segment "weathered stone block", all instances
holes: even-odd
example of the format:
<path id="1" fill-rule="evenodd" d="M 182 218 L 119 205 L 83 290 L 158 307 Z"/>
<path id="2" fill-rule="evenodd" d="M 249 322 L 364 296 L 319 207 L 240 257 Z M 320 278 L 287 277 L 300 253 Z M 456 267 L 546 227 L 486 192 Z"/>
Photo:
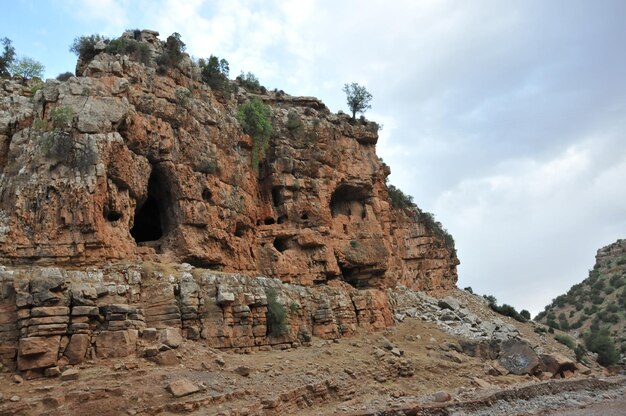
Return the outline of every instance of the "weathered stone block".
<path id="1" fill-rule="evenodd" d="M 21 371 L 42 368 L 50 367 L 55 365 L 57 361 L 60 341 L 60 336 L 52 336 L 50 337 L 34 337 L 22 338 L 19 343 L 18 354 L 18 369 Z"/>
<path id="2" fill-rule="evenodd" d="M 135 352 L 138 335 L 138 331 L 130 329 L 129 330 L 117 331 L 104 331 L 96 336 L 96 354 L 98 358 L 118 358 L 125 357 Z"/>

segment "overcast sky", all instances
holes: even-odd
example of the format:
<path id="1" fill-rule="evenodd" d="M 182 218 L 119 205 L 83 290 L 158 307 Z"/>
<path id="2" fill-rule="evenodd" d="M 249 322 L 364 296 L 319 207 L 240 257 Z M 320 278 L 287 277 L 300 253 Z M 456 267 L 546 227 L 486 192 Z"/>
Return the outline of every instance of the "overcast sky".
<path id="1" fill-rule="evenodd" d="M 74 36 L 95 33 L 118 37 L 127 28 L 148 28 L 160 31 L 162 39 L 179 31 L 190 55 L 201 58 L 214 54 L 229 60 L 232 76 L 251 70 L 267 88 L 281 88 L 292 95 L 317 95 L 334 111 L 347 109 L 341 87 L 348 82 L 362 83 L 373 95 L 373 106 L 366 116 L 384 125 L 377 151 L 392 168 L 391 182 L 413 196 L 421 208 L 434 214 L 455 237 L 460 260 L 459 287 L 472 286 L 476 293 L 495 295 L 500 301 L 537 313 L 552 299 L 585 278 L 593 264 L 596 250 L 626 235 L 626 0 L 502 1 L 314 1 L 90 0 L 62 1 L 17 0 L 3 3 L 0 19 L 0 36 L 12 39 L 19 56 L 29 56 L 45 63 L 48 78 L 74 68 L 76 58 L 67 51 Z"/>

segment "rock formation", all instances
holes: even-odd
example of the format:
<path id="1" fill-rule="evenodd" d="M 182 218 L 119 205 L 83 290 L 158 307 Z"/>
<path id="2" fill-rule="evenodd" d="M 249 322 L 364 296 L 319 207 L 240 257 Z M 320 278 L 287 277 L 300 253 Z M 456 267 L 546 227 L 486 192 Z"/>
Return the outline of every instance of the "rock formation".
<path id="1" fill-rule="evenodd" d="M 314 336 L 331 340 L 351 333 L 358 327 L 374 329 L 393 325 L 392 307 L 385 289 L 420 290 L 439 293 L 455 288 L 458 259 L 445 233 L 415 207 L 394 207 L 385 181 L 391 170 L 376 156 L 377 124 L 330 112 L 322 102 L 312 97 L 292 97 L 281 91 L 246 90 L 240 82 L 227 81 L 226 89 L 213 89 L 201 79 L 200 68 L 185 55 L 177 64 L 163 64 L 171 44 L 159 41 L 154 31 L 127 31 L 116 45 L 132 44 L 146 52 L 140 60 L 133 53 L 113 54 L 103 41 L 96 44 L 91 54 L 79 57 L 76 76 L 64 81 L 0 80 L 0 262 L 6 264 L 0 272 L 0 362 L 5 369 L 16 369 L 30 376 L 57 373 L 88 358 L 123 357 L 134 354 L 165 362 L 177 361 L 176 355 L 162 355 L 161 345 L 172 345 L 172 337 L 199 340 L 211 347 L 241 350 L 290 347 L 306 343 Z M 245 134 L 236 116 L 239 107 L 255 97 L 270 107 L 272 132 L 266 153 L 260 156 L 254 137 Z M 269 318 L 279 314 L 280 327 Z"/>
<path id="2" fill-rule="evenodd" d="M 275 277 L 284 282 L 310 286 L 338 279 L 358 288 L 386 288 L 401 284 L 413 289 L 436 291 L 455 287 L 457 256 L 441 234 L 414 211 L 392 208 L 385 181 L 390 171 L 376 155 L 377 124 L 331 113 L 321 101 L 308 97 L 293 97 L 278 91 L 249 92 L 236 84 L 233 94 L 220 94 L 201 81 L 198 68 L 186 55 L 178 65 L 164 72 L 155 62 L 166 46 L 150 31 L 125 32 L 123 37 L 147 44 L 152 57 L 147 66 L 128 55 L 112 55 L 103 51 L 77 65 L 78 76 L 63 82 L 49 80 L 40 86 L 20 80 L 3 80 L 0 95 L 0 255 L 6 264 L 91 265 L 117 260 L 140 259 L 161 262 L 183 262 L 209 269 Z M 238 106 L 255 96 L 271 107 L 272 135 L 266 159 L 252 167 L 253 139 L 244 133 L 235 117 Z"/>

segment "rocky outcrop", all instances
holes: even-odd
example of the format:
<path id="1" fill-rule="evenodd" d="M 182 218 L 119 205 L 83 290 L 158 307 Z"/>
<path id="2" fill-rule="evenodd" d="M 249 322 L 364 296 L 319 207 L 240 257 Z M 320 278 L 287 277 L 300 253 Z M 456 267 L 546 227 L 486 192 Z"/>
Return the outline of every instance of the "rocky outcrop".
<path id="1" fill-rule="evenodd" d="M 0 320 L 12 323 L 0 327 L 0 362 L 4 369 L 21 371 L 29 377 L 42 375 L 46 369 L 78 364 L 87 359 L 119 358 L 138 355 L 166 365 L 177 362 L 175 355 L 171 357 L 161 354 L 181 345 L 185 338 L 216 348 L 226 348 L 243 352 L 255 350 L 284 349 L 310 343 L 312 336 L 331 340 L 352 334 L 357 328 L 380 329 L 394 324 L 386 292 L 374 289 L 358 290 L 343 282 L 311 288 L 281 283 L 278 279 L 228 274 L 193 268 L 189 265 L 175 266 L 147 263 L 142 265 L 118 265 L 107 268 L 73 271 L 45 267 L 6 269 L 0 272 L 0 284 L 4 294 L 0 303 Z M 283 324 L 279 327 L 271 327 L 275 321 Z"/>
<path id="2" fill-rule="evenodd" d="M 411 212 L 392 208 L 385 181 L 390 171 L 376 155 L 377 125 L 332 113 L 316 98 L 290 96 L 280 92 L 251 93 L 232 83 L 236 91 L 229 97 L 211 90 L 199 77 L 198 69 L 187 56 L 164 75 L 158 74 L 154 60 L 165 48 L 152 31 L 125 34 L 148 44 L 153 62 L 144 66 L 127 55 L 98 54 L 91 60 L 78 63 L 78 76 L 63 82 L 48 80 L 41 88 L 29 82 L 3 79 L 0 89 L 0 252 L 3 263 L 24 264 L 88 265 L 123 259 L 137 259 L 161 262 L 184 262 L 214 270 L 275 277 L 285 282 L 309 287 L 338 280 L 359 288 L 385 288 L 400 284 L 416 290 L 444 291 L 455 286 L 457 257 L 442 235 Z M 238 106 L 255 96 L 270 106 L 273 131 L 266 159 L 252 167 L 253 139 L 244 133 L 235 116 Z M 126 314 L 136 319 L 106 321 L 108 326 L 129 325 L 126 331 L 141 331 L 140 323 L 177 318 L 164 303 L 144 308 L 144 315 L 130 311 Z M 90 325 L 92 315 L 86 314 L 66 322 L 52 314 L 45 325 L 60 333 L 62 325 Z M 255 319 L 255 303 L 250 310 L 233 310 L 233 319 Z M 52 287 L 40 293 L 51 301 L 64 290 Z M 99 294 L 86 293 L 87 301 Z"/>

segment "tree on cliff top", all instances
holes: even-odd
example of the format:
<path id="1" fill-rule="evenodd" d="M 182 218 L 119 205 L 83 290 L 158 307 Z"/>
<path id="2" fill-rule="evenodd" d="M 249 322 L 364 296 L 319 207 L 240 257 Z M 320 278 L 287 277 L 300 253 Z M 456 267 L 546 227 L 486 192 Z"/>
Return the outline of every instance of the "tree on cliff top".
<path id="1" fill-rule="evenodd" d="M 352 119 L 355 119 L 356 113 L 362 113 L 366 110 L 371 108 L 370 102 L 372 98 L 372 96 L 365 87 L 355 83 L 345 84 L 343 90 L 346 93 L 347 103 L 352 113 Z"/>
<path id="2" fill-rule="evenodd" d="M 10 67 L 10 72 L 14 75 L 18 75 L 28 79 L 37 78 L 43 78 L 43 73 L 45 68 L 43 64 L 31 58 L 27 57 L 24 57 L 12 63 Z"/>
<path id="3" fill-rule="evenodd" d="M 0 57 L 0 76 L 5 77 L 10 76 L 9 67 L 13 62 L 15 58 L 15 50 L 12 45 L 12 41 L 5 37 L 6 38 L 0 39 L 0 43 L 3 47 L 3 51 Z"/>

